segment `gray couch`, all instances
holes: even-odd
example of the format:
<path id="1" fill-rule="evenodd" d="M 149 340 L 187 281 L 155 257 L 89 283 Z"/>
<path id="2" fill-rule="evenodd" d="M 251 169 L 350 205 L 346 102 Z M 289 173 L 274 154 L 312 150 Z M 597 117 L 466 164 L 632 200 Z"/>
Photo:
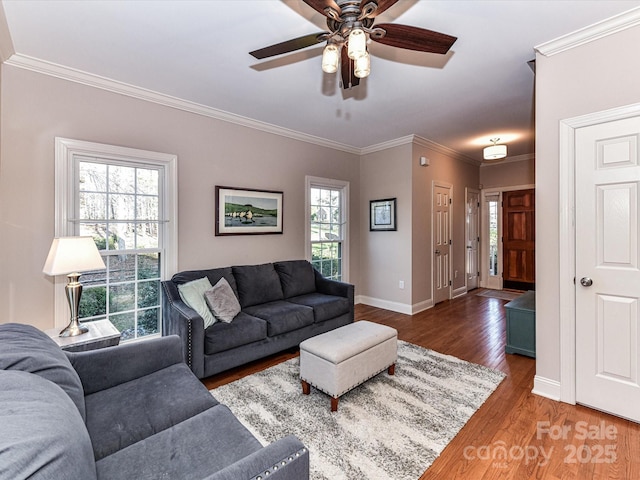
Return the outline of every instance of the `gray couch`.
<path id="1" fill-rule="evenodd" d="M 18 324 L 1 324 L 0 329 L 0 480 L 37 479 L 89 480 L 94 479 L 164 479 L 255 480 L 261 477 L 282 480 L 309 479 L 308 451 L 295 437 L 290 436 L 263 447 L 229 410 L 212 396 L 182 361 L 181 343 L 178 337 L 173 336 L 80 353 L 64 353 L 47 335 L 31 326 Z"/>
<path id="2" fill-rule="evenodd" d="M 203 378 L 269 355 L 298 346 L 305 339 L 334 329 L 354 321 L 354 285 L 326 279 L 305 260 L 292 260 L 272 263 L 180 272 L 173 276 L 171 280 L 163 282 L 163 335 L 176 334 L 182 339 L 186 362 L 198 378 Z M 202 317 L 183 302 L 177 286 L 206 276 L 213 286 L 223 277 L 227 280 L 239 301 L 242 310 L 231 323 L 217 322 L 205 329 Z"/>

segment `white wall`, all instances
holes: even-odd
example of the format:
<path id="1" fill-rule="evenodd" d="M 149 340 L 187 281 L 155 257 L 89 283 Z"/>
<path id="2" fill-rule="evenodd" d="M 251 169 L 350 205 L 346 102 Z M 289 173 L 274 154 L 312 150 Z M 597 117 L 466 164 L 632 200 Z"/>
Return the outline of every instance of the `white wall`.
<path id="1" fill-rule="evenodd" d="M 350 210 L 351 214 L 350 271 L 352 281 L 357 284 L 359 273 L 359 160 L 358 156 L 116 94 L 2 64 L 0 135 L 0 242 L 0 322 L 30 323 L 42 329 L 53 328 L 53 281 L 41 272 L 54 232 L 54 140 L 56 136 L 174 154 L 178 155 L 179 247 L 178 269 L 182 270 L 300 258 L 305 255 L 305 174 L 349 181 L 351 194 Z M 220 185 L 284 191 L 284 235 L 214 237 L 214 185 Z"/>
<path id="2" fill-rule="evenodd" d="M 561 322 L 574 320 L 561 317 L 559 303 L 559 166 L 559 120 L 640 102 L 640 62 L 636 47 L 640 44 L 640 26 L 628 29 L 549 57 L 538 54 L 536 60 L 536 246 L 537 253 L 536 266 L 536 319 L 537 389 L 543 393 L 545 386 L 555 386 L 559 391 L 561 350 L 559 336 Z"/>

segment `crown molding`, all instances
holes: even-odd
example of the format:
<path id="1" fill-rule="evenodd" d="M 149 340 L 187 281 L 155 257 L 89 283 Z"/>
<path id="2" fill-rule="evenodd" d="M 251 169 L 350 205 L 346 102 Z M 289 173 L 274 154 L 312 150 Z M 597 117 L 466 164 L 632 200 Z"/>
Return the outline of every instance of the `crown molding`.
<path id="1" fill-rule="evenodd" d="M 353 154 L 360 155 L 361 149 L 353 146 L 344 144 L 249 118 L 182 99 L 114 80 L 20 54 L 13 54 L 5 63 L 9 65 L 104 90 L 183 111 L 243 126 L 265 132 Z"/>
<path id="2" fill-rule="evenodd" d="M 479 166 L 481 163 L 456 151 L 450 148 L 414 134 L 413 134 L 377 144 L 367 147 L 361 148 L 361 155 L 365 155 L 408 144 L 413 144 L 421 146 L 445 155 L 475 166 Z"/>
<path id="3" fill-rule="evenodd" d="M 524 161 L 535 160 L 535 154 L 525 154 L 521 155 L 509 157 L 495 161 L 490 161 L 484 160 L 480 165 L 480 167 L 488 167 L 497 165 L 501 165 L 518 162 Z"/>
<path id="4" fill-rule="evenodd" d="M 407 144 L 415 144 L 475 166 L 481 163 L 452 149 L 417 135 L 409 135 L 367 147 L 360 148 L 289 129 L 192 102 L 129 84 L 21 54 L 13 54 L 4 62 L 8 65 L 115 93 L 191 113 L 223 121 L 277 135 L 360 156 Z"/>
<path id="5" fill-rule="evenodd" d="M 7 60 L 13 55 L 15 54 L 15 50 L 10 33 L 3 6 L 0 0 L 0 63 L 1 63 Z"/>
<path id="6" fill-rule="evenodd" d="M 640 25 L 640 6 L 602 21 L 534 47 L 534 50 L 544 56 L 549 57 L 565 51 L 621 31 L 630 28 Z"/>

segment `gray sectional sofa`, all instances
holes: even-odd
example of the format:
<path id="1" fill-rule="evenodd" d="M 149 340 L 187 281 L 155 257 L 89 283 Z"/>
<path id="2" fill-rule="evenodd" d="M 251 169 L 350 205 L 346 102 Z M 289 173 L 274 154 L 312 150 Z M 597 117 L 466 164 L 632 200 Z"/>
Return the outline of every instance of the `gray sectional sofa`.
<path id="1" fill-rule="evenodd" d="M 265 447 L 236 419 L 229 409 L 214 398 L 183 362 L 180 338 L 173 336 L 80 353 L 64 353 L 47 335 L 31 326 L 18 324 L 0 324 L 0 480 L 41 479 L 89 480 L 94 479 L 162 479 L 253 480 L 268 478 L 276 480 L 297 480 L 310 478 L 308 450 L 293 436 L 283 438 Z"/>
<path id="2" fill-rule="evenodd" d="M 354 285 L 326 279 L 305 260 L 291 260 L 257 265 L 250 265 L 181 272 L 173 276 L 171 280 L 162 282 L 163 300 L 163 335 L 178 335 L 182 340 L 185 360 L 198 378 L 204 378 L 277 352 L 296 347 L 305 339 L 334 329 L 354 321 Z M 227 280 L 238 300 L 241 310 L 230 323 L 218 321 L 205 329 L 203 317 L 184 302 L 180 295 L 179 286 L 202 278 L 207 277 L 211 285 L 216 285 L 222 277 Z"/>

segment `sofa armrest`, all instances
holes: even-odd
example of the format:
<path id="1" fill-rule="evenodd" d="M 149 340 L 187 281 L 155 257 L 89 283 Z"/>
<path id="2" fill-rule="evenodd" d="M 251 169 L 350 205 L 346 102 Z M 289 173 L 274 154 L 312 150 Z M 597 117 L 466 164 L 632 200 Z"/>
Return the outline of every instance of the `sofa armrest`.
<path id="1" fill-rule="evenodd" d="M 183 362 L 182 348 L 180 340 L 176 335 L 145 340 L 102 349 L 83 352 L 65 352 L 81 380 L 85 395 L 106 389 L 152 373 L 172 365 Z"/>
<path id="2" fill-rule="evenodd" d="M 316 270 L 314 270 L 316 287 L 316 291 L 319 293 L 344 297 L 349 299 L 350 304 L 354 305 L 354 285 L 344 282 L 328 279 L 326 278 Z"/>
<path id="3" fill-rule="evenodd" d="M 209 476 L 204 480 L 254 480 L 261 479 L 282 480 L 309 480 L 309 454 L 307 449 L 296 437 L 291 435 L 276 441 L 227 467 Z"/>
<path id="4" fill-rule="evenodd" d="M 200 315 L 184 303 L 180 297 L 175 283 L 171 281 L 162 281 L 163 323 L 163 335 L 178 335 L 182 341 L 184 361 L 199 379 L 204 377 L 204 321 Z"/>

